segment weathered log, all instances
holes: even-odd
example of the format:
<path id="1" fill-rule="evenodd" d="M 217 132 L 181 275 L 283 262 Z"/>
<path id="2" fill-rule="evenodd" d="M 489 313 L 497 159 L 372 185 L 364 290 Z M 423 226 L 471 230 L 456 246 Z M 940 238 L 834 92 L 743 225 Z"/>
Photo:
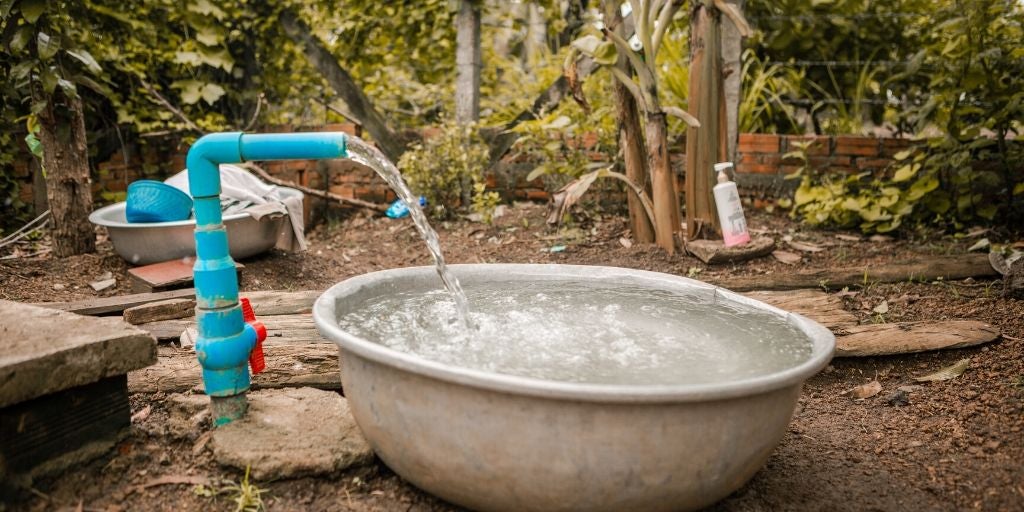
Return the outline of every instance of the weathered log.
<path id="1" fill-rule="evenodd" d="M 748 243 L 736 246 L 725 247 L 721 240 L 691 240 L 686 242 L 685 250 L 707 264 L 718 264 L 742 261 L 767 256 L 774 250 L 775 242 L 772 237 L 756 237 Z"/>
<path id="2" fill-rule="evenodd" d="M 134 294 L 67 302 L 58 302 L 36 303 L 37 306 L 66 311 L 83 315 L 98 315 L 121 314 L 125 309 L 153 302 L 169 299 L 194 297 L 195 293 L 193 288 L 162 292 Z"/>
<path id="3" fill-rule="evenodd" d="M 998 275 L 984 254 L 969 254 L 956 256 L 937 256 L 904 263 L 896 263 L 884 265 L 870 265 L 809 271 L 801 271 L 755 276 L 726 277 L 718 279 L 709 279 L 709 282 L 734 291 L 815 288 L 840 289 L 845 286 L 863 285 L 867 283 L 911 281 L 956 280 L 972 277 L 986 277 Z"/>
<path id="4" fill-rule="evenodd" d="M 833 331 L 857 325 L 858 320 L 856 315 L 844 309 L 842 298 L 819 290 L 793 290 L 789 291 L 756 291 L 743 293 L 743 295 L 769 304 L 784 310 L 796 313 L 807 317 L 823 325 Z"/>
<path id="5" fill-rule="evenodd" d="M 179 298 L 153 302 L 126 309 L 123 314 L 123 319 L 130 324 L 135 325 L 152 322 L 185 318 L 194 316 L 195 312 L 196 301 L 192 298 Z"/>
<path id="6" fill-rule="evenodd" d="M 307 344 L 303 345 L 273 345 L 264 347 L 266 370 L 252 377 L 252 388 L 258 389 L 307 386 L 322 389 L 341 389 L 338 348 L 332 344 Z M 189 390 L 202 391 L 201 369 L 194 351 L 187 349 L 176 349 L 172 347 L 161 347 L 157 364 L 128 373 L 128 389 L 130 393 L 181 392 Z"/>
<path id="7" fill-rule="evenodd" d="M 257 316 L 267 329 L 267 338 L 264 345 L 299 344 L 323 344 L 329 342 L 321 337 L 315 326 L 311 314 L 290 314 L 282 315 Z M 159 340 L 177 339 L 186 328 L 195 326 L 194 319 L 177 319 L 160 321 L 137 325 L 138 328 L 148 332 Z"/>
<path id="8" fill-rule="evenodd" d="M 1000 332 L 991 325 L 977 321 L 956 320 L 952 321 L 925 321 L 877 324 L 844 327 L 836 331 L 836 357 L 847 357 L 904 354 L 943 349 L 952 349 L 968 347 L 994 341 L 1000 336 Z"/>

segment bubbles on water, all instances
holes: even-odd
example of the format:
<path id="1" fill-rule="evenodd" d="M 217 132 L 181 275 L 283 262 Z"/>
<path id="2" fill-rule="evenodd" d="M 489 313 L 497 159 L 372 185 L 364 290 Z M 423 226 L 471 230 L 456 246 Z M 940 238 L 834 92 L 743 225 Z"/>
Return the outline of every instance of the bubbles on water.
<path id="1" fill-rule="evenodd" d="M 476 329 L 468 330 L 449 321 L 456 313 L 456 306 L 447 293 L 436 291 L 395 293 L 370 299 L 340 319 L 340 327 L 358 336 L 399 351 L 411 353 L 433 361 L 491 372 L 568 382 L 634 385 L 711 383 L 742 379 L 777 372 L 808 360 L 812 347 L 806 336 L 779 316 L 735 303 L 708 304 L 696 296 L 630 286 L 564 281 L 478 283 L 466 291 L 473 308 L 470 318 Z"/>

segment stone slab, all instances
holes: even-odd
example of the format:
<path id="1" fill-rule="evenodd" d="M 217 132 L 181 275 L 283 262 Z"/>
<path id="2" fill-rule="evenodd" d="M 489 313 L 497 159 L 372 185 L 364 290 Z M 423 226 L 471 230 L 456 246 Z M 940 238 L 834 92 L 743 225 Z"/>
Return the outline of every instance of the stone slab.
<path id="1" fill-rule="evenodd" d="M 721 240 L 691 240 L 686 243 L 686 251 L 708 264 L 717 264 L 743 261 L 765 256 L 771 253 L 775 246 L 774 240 L 769 237 L 757 237 L 745 244 L 726 248 Z"/>
<path id="2" fill-rule="evenodd" d="M 133 327 L 118 318 L 103 318 L 82 316 L 57 310 L 0 300 L 0 408 L 52 393 L 96 382 L 104 378 L 127 373 L 156 363 L 156 342 L 148 333 Z"/>
<path id="3" fill-rule="evenodd" d="M 300 388 L 257 391 L 249 393 L 249 410 L 244 418 L 214 429 L 211 445 L 217 463 L 243 469 L 250 467 L 252 478 L 263 480 L 335 473 L 349 467 L 366 464 L 373 460 L 373 452 L 353 419 L 346 399 L 333 392 L 304 387 Z"/>

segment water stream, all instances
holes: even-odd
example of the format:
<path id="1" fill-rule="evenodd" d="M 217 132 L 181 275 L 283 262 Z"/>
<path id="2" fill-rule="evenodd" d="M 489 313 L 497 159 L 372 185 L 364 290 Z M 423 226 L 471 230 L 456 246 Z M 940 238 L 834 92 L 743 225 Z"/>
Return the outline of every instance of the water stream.
<path id="1" fill-rule="evenodd" d="M 348 156 L 353 160 L 369 167 L 382 177 L 401 200 L 407 205 L 416 228 L 424 240 L 435 263 L 438 275 L 455 304 L 455 314 L 462 328 L 470 327 L 468 300 L 456 276 L 451 273 L 446 264 L 437 234 L 430 224 L 419 203 L 418 197 L 409 189 L 396 166 L 374 146 L 355 136 L 348 136 L 347 141 Z"/>

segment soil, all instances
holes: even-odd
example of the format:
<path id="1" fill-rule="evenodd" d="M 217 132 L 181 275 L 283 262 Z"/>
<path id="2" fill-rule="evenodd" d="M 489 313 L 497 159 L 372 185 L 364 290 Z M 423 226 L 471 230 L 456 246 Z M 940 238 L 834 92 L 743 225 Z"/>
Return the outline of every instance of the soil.
<path id="1" fill-rule="evenodd" d="M 986 346 L 913 355 L 836 360 L 806 384 L 787 434 L 768 462 L 749 483 L 711 509 L 721 511 L 798 510 L 1024 510 L 1024 300 L 1003 296 L 1000 282 L 970 279 L 954 282 L 866 284 L 842 291 L 847 308 L 867 322 L 942 319 L 984 320 L 1000 329 L 1004 338 Z M 518 262 L 615 265 L 710 279 L 731 275 L 760 275 L 859 264 L 881 264 L 934 254 L 963 254 L 980 236 L 1013 241 L 1007 232 L 976 233 L 961 238 L 924 233 L 900 239 L 870 239 L 850 233 L 810 230 L 779 216 L 755 212 L 750 221 L 757 233 L 775 237 L 783 249 L 803 256 L 795 266 L 768 257 L 745 263 L 709 266 L 687 255 L 669 256 L 654 246 L 630 243 L 624 219 L 592 209 L 572 226 L 555 229 L 544 224 L 545 206 L 526 203 L 509 206 L 492 226 L 464 220 L 436 223 L 449 263 Z M 212 459 L 201 427 L 175 429 L 166 395 L 132 395 L 133 424 L 127 438 L 104 458 L 37 482 L 24 501 L 5 505 L 9 510 L 127 510 L 234 509 L 233 492 L 224 487 L 244 479 L 239 471 L 218 466 Z M 431 263 L 410 221 L 373 217 L 354 211 L 337 220 L 322 224 L 309 235 L 311 250 L 302 254 L 272 253 L 246 260 L 241 282 L 242 290 L 321 289 L 350 276 L 387 268 Z M 408 485 L 379 461 L 369 466 L 328 477 L 256 482 L 268 510 L 451 510 L 455 508 Z M 0 298 L 28 302 L 70 300 L 129 293 L 124 264 L 100 231 L 97 254 L 61 259 L 40 255 L 0 260 Z M 971 360 L 966 373 L 948 381 L 918 383 L 912 379 L 965 359 Z M 883 391 L 866 399 L 853 399 L 848 390 L 873 380 L 880 382 Z M 109 270 L 119 282 L 115 288 L 96 293 L 87 285 Z M 26 255 L 46 249 L 46 238 L 13 249 L 4 254 Z M 784 237 L 822 249 L 812 253 L 785 246 Z M 889 309 L 883 313 L 873 311 L 884 301 Z"/>

